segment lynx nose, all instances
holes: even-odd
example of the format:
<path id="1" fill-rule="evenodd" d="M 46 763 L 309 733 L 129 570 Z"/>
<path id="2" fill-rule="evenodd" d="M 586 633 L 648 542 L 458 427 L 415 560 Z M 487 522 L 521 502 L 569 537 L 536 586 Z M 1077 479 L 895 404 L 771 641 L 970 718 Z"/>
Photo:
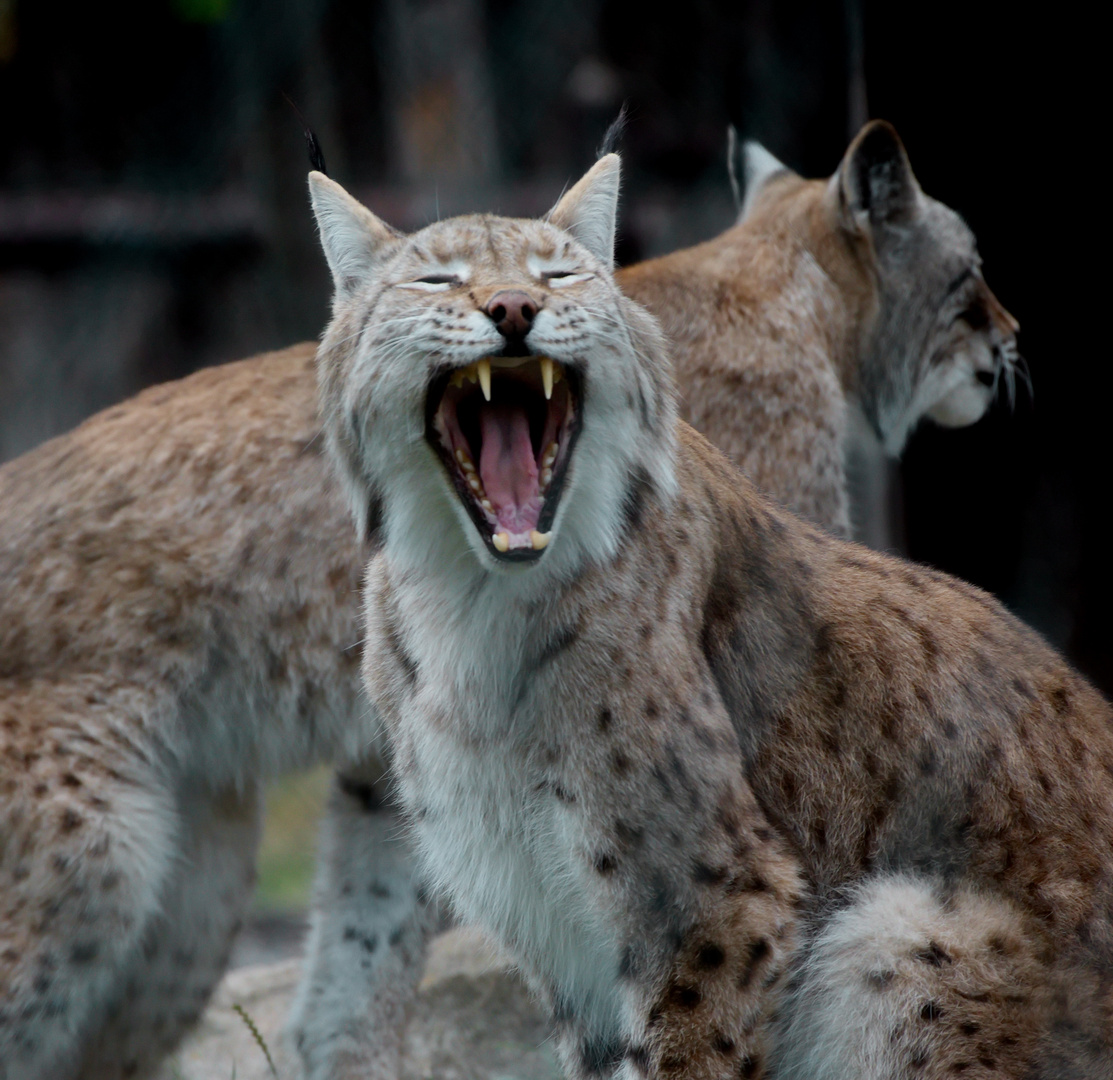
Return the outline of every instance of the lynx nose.
<path id="1" fill-rule="evenodd" d="M 500 290 L 491 297 L 484 308 L 485 313 L 493 320 L 498 331 L 506 338 L 523 338 L 529 331 L 538 310 L 538 305 L 528 294 L 520 290 Z"/>

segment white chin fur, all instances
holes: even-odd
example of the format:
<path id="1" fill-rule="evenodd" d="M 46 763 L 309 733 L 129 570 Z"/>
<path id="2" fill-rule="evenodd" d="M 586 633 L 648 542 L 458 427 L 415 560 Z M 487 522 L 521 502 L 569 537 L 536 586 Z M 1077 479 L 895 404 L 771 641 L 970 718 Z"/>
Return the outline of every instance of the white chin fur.
<path id="1" fill-rule="evenodd" d="M 989 407 L 992 395 L 991 389 L 978 382 L 972 380 L 957 387 L 951 391 L 927 411 L 928 418 L 945 427 L 956 428 L 968 426 L 980 420 Z"/>

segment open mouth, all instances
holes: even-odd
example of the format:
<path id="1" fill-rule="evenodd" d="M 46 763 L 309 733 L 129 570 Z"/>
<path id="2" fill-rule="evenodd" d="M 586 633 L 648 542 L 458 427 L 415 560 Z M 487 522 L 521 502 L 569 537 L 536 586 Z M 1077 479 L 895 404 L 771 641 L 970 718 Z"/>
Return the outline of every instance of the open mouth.
<path id="1" fill-rule="evenodd" d="M 572 449 L 580 428 L 581 412 L 578 373 L 545 356 L 508 357 L 494 356 L 443 373 L 430 384 L 426 406 L 426 437 L 444 463 L 454 487 L 491 552 L 500 559 L 521 561 L 540 557 L 549 539 Z"/>

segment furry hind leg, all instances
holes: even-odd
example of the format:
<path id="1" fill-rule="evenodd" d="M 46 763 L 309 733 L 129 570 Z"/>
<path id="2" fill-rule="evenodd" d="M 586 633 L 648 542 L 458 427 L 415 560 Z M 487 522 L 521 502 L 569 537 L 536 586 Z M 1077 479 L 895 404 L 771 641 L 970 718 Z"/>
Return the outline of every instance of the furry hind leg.
<path id="1" fill-rule="evenodd" d="M 151 705 L 142 695 L 112 688 L 93 676 L 65 683 L 41 681 L 31 686 L 0 681 L 0 1080 L 63 1080 L 82 1075 L 80 1060 L 119 994 L 138 949 L 145 923 L 158 910 L 159 900 L 175 856 L 178 839 L 174 805 L 142 750 L 142 719 Z"/>
<path id="2" fill-rule="evenodd" d="M 382 764 L 374 761 L 338 774 L 323 832 L 307 961 L 287 1030 L 308 1080 L 397 1080 L 404 1024 L 423 968 L 433 917 L 415 878 L 414 862 L 401 819 L 389 799 Z"/>
<path id="3" fill-rule="evenodd" d="M 966 1080 L 1030 1077 L 1048 1021 L 1050 1002 L 1046 944 L 1028 918 L 1009 902 L 962 888 L 950 893 L 925 878 L 899 875 L 871 881 L 860 889 L 851 904 L 827 919 L 811 941 L 796 972 L 779 1034 L 777 1078 L 790 1080 L 931 1080 L 961 1076 Z"/>

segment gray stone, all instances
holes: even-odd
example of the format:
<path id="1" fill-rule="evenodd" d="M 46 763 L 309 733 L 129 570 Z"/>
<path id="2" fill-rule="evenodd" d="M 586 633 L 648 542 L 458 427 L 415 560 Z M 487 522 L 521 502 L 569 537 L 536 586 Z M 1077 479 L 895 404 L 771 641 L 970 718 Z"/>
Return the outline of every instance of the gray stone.
<path id="1" fill-rule="evenodd" d="M 439 936 L 434 942 L 407 1033 L 402 1080 L 560 1080 L 561 1075 L 550 1038 L 550 1026 L 507 961 L 479 932 L 458 928 Z M 281 1035 L 300 971 L 300 960 L 238 968 L 225 977 L 197 1028 L 157 1076 L 162 1080 L 274 1080 L 265 1055 L 235 1006 L 243 1010 L 257 1028 L 273 1060 L 279 1080 L 298 1077 Z"/>

